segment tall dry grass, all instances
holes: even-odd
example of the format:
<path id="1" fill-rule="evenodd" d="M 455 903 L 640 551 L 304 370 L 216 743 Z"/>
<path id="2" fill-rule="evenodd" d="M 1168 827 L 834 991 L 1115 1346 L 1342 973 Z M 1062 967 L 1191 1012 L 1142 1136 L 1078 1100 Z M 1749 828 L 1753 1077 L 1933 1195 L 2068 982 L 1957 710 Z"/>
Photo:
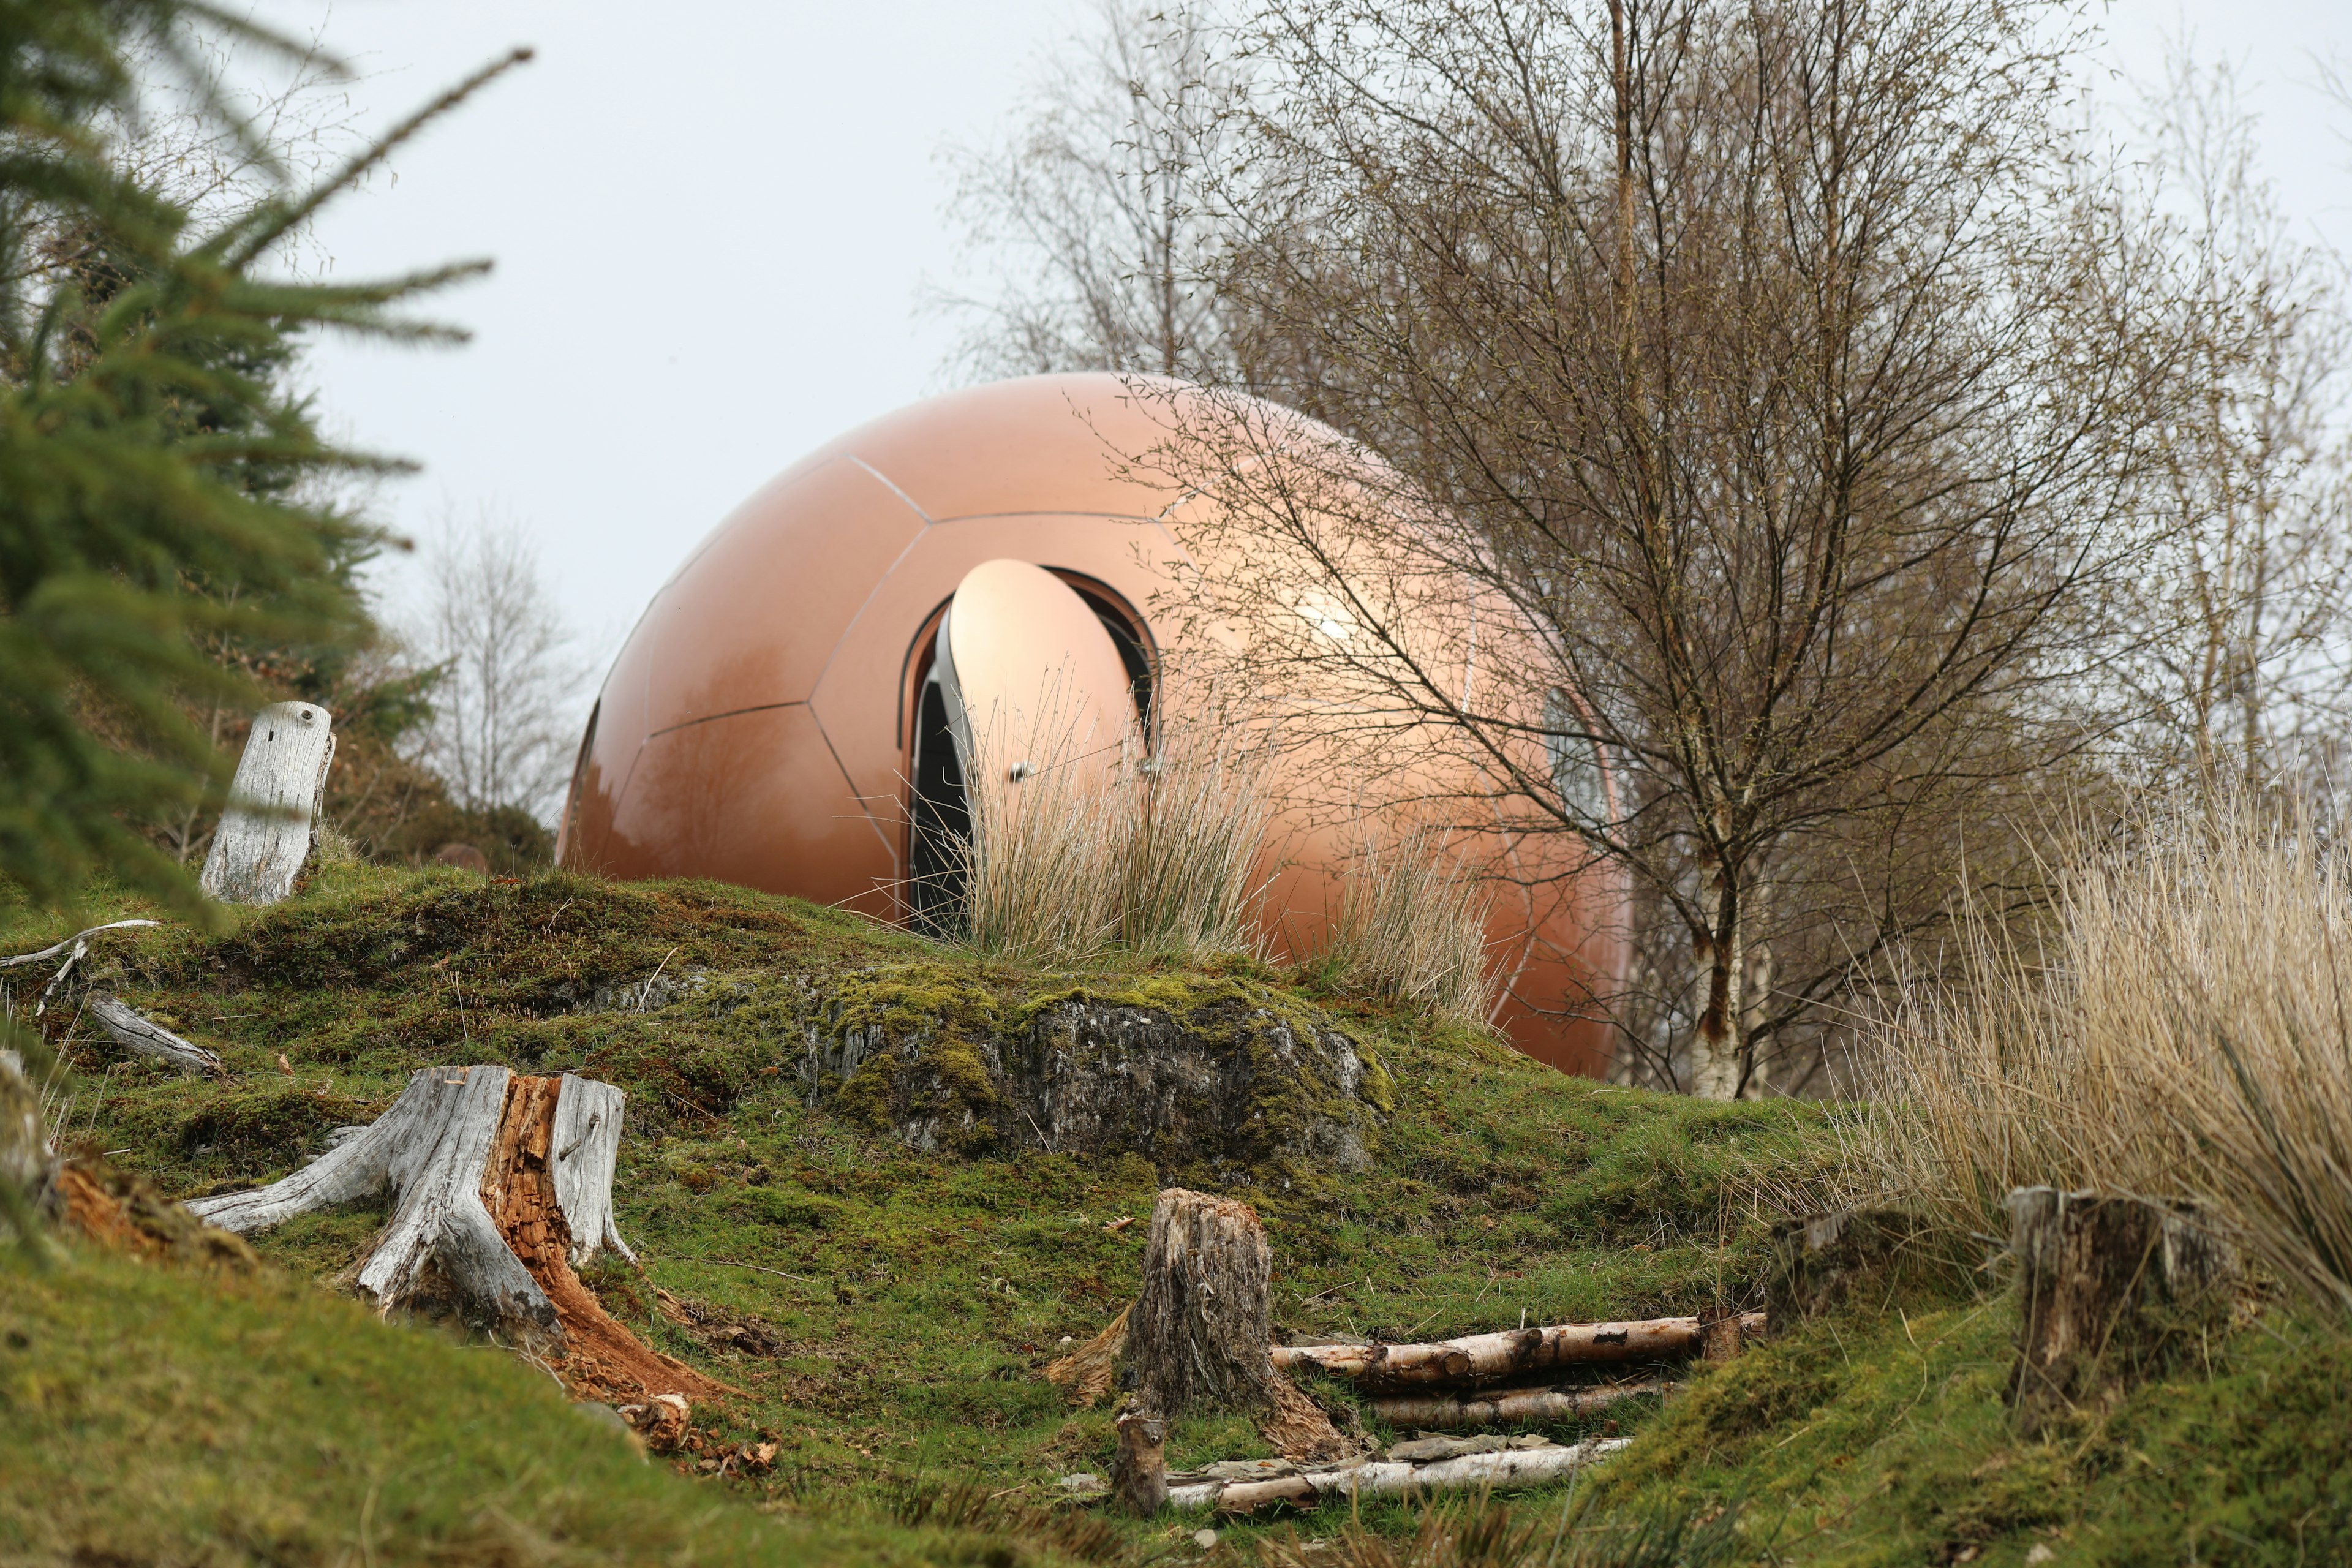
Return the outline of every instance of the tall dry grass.
<path id="1" fill-rule="evenodd" d="M 1253 878 L 1272 815 L 1271 752 L 1263 742 L 1239 727 L 1171 720 L 1148 756 L 1130 744 L 1111 760 L 1086 755 L 1074 743 L 1048 749 L 1030 777 L 971 792 L 974 835 L 961 848 L 967 941 L 982 952 L 1050 961 L 1083 961 L 1115 946 L 1139 953 L 1195 959 L 1221 952 L 1255 952 L 1260 946 Z"/>
<path id="2" fill-rule="evenodd" d="M 1487 963 L 1487 898 L 1475 871 L 1447 856 L 1443 830 L 1409 821 L 1367 830 L 1355 864 L 1343 883 L 1340 906 L 1323 963 L 1333 980 L 1349 989 L 1399 1000 L 1476 1029 L 1486 1026 L 1499 999 L 1499 984 Z"/>
<path id="3" fill-rule="evenodd" d="M 1263 944 L 1255 916 L 1257 863 L 1273 815 L 1273 753 L 1266 739 L 1248 730 L 1207 720 L 1171 718 L 1163 721 L 1158 745 L 1148 759 L 1135 760 L 1121 794 L 1118 939 L 1131 952 L 1197 957 L 1217 952 L 1255 952 Z"/>
<path id="4" fill-rule="evenodd" d="M 1933 1205 L 1951 1226 L 1999 1233 L 2001 1198 L 2018 1185 L 2053 1184 L 2200 1203 L 2223 1232 L 2313 1302 L 2352 1315 L 2352 848 L 2236 803 L 2159 823 L 2128 849 L 2084 856 L 2064 876 L 2055 916 L 2033 947 L 2003 939 L 1983 920 L 1963 921 L 1963 981 L 1902 986 L 1875 1037 L 1875 1108 L 1858 1149 L 1864 1169 L 1901 1195 Z"/>

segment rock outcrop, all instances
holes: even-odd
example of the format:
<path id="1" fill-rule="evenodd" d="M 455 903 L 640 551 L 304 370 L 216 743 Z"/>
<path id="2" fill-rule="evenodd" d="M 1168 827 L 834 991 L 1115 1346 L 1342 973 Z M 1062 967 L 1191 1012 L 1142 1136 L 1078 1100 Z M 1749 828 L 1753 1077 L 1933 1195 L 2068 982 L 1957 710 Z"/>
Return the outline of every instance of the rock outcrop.
<path id="1" fill-rule="evenodd" d="M 837 1094 L 843 1108 L 920 1150 L 1009 1152 L 1027 1149 L 1079 1155 L 1132 1152 L 1162 1171 L 1205 1171 L 1223 1185 L 1281 1184 L 1301 1170 L 1354 1172 L 1369 1165 L 1369 1142 L 1390 1104 L 1387 1074 L 1345 1032 L 1243 982 L 1203 984 L 1190 1006 L 1074 992 L 1038 1003 L 1001 1023 L 943 1008 L 938 1014 L 824 1028 L 823 1015 L 807 1024 L 800 1077 L 814 1099 Z"/>

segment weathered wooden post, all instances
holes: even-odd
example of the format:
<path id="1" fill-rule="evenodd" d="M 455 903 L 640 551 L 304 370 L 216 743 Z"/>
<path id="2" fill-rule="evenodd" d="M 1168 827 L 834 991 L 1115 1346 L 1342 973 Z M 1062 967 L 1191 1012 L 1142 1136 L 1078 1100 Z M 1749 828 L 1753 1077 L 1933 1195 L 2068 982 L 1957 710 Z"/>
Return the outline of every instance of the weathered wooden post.
<path id="1" fill-rule="evenodd" d="M 328 710 L 313 704 L 296 701 L 271 704 L 257 713 L 232 784 L 228 803 L 214 836 L 200 879 L 202 891 L 224 902 L 266 905 L 286 899 L 309 852 L 312 825 L 336 746 Z"/>
<path id="2" fill-rule="evenodd" d="M 2011 1249 L 2017 1261 L 2020 1321 L 2009 1394 L 2025 1435 L 2034 1436 L 2063 1414 L 2116 1393 L 2158 1371 L 2199 1331 L 2226 1323 L 2241 1267 L 2235 1249 L 2214 1235 L 2195 1210 L 2124 1197 L 2038 1187 L 2014 1190 L 2005 1202 L 2011 1222 Z"/>

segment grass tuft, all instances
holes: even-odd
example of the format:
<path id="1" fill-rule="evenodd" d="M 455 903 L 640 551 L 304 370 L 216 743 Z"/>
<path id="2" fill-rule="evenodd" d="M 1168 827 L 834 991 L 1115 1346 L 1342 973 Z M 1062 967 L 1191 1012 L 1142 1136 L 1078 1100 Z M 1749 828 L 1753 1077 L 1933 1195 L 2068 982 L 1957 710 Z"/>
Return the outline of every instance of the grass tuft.
<path id="1" fill-rule="evenodd" d="M 2055 1184 L 2193 1202 L 2310 1302 L 2352 1319 L 2352 847 L 2226 800 L 2205 813 L 2156 823 L 2132 846 L 2085 856 L 2070 872 L 2040 948 L 2006 942 L 1983 920 L 1964 924 L 1965 978 L 1949 987 L 1916 983 L 1905 989 L 1877 1038 L 1879 1110 L 1861 1144 L 1863 1163 L 1887 1188 L 1933 1206 L 1952 1229 L 2001 1234 L 2000 1202 L 2013 1187 Z"/>

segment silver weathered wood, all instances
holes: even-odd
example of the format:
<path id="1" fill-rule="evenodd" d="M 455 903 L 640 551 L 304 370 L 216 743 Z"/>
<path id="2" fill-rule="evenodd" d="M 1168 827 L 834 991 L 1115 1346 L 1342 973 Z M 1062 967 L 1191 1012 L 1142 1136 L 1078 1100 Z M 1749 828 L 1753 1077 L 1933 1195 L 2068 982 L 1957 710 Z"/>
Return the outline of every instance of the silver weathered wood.
<path id="1" fill-rule="evenodd" d="M 215 831 L 199 881 L 207 896 L 230 903 L 268 905 L 288 897 L 310 846 L 311 827 L 335 748 L 330 716 L 325 709 L 303 701 L 270 704 L 257 714 L 232 784 L 228 805 Z"/>
<path id="2" fill-rule="evenodd" d="M 186 1072 L 226 1078 L 226 1068 L 217 1055 L 151 1021 L 105 990 L 90 990 L 83 1007 L 122 1051 L 162 1060 Z"/>
<path id="3" fill-rule="evenodd" d="M 566 1074 L 562 1078 L 553 1120 L 551 1154 L 557 1201 L 571 1236 L 570 1259 L 576 1267 L 607 1247 L 633 1264 L 637 1260 L 615 1229 L 612 1194 L 626 1095 L 614 1085 Z"/>
<path id="4" fill-rule="evenodd" d="M 1166 1500 L 1172 1507 L 1186 1509 L 1216 1508 L 1222 1511 L 1244 1512 L 1272 1501 L 1308 1503 L 1321 1497 L 1448 1490 L 1481 1490 L 1537 1485 L 1559 1479 L 1625 1447 L 1631 1439 L 1603 1437 L 1571 1445 L 1552 1445 L 1467 1455 L 1423 1464 L 1378 1460 L 1319 1468 L 1263 1481 L 1209 1481 L 1168 1486 Z"/>
<path id="5" fill-rule="evenodd" d="M 0 969 L 11 968 L 40 962 L 64 952 L 70 947 L 86 947 L 86 939 L 101 932 L 122 929 L 156 927 L 160 922 L 148 919 L 127 919 L 87 929 L 37 952 L 0 959 Z"/>
<path id="6" fill-rule="evenodd" d="M 394 1210 L 358 1275 L 357 1283 L 384 1313 L 445 1288 L 478 1316 L 545 1339 L 562 1339 L 553 1306 L 498 1230 L 480 1197 L 483 1180 L 504 1107 L 510 1073 L 501 1066 L 421 1068 L 386 1114 L 359 1135 L 343 1138 L 309 1165 L 270 1186 L 191 1202 L 190 1210 L 219 1227 L 247 1235 L 301 1215 L 391 1191 Z M 551 1150 L 559 1206 L 573 1238 L 571 1257 L 580 1262 L 607 1246 L 633 1258 L 614 1226 L 611 1189 L 626 1095 L 614 1086 L 565 1074 L 558 1091 Z"/>

